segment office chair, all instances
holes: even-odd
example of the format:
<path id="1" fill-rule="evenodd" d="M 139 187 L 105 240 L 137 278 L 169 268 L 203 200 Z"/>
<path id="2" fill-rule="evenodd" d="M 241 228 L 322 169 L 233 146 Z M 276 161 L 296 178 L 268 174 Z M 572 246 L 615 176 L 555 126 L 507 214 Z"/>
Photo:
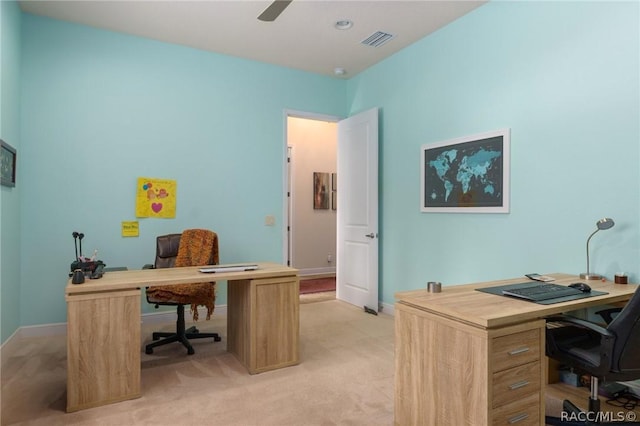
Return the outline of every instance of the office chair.
<path id="1" fill-rule="evenodd" d="M 548 357 L 555 359 L 568 366 L 585 372 L 591 375 L 589 403 L 589 412 L 595 413 L 600 411 L 600 402 L 598 398 L 599 379 L 613 381 L 632 381 L 640 378 L 640 289 L 636 291 L 624 308 L 616 308 L 599 312 L 608 320 L 607 327 L 566 315 L 548 317 L 546 332 L 546 353 Z M 563 404 L 564 410 L 570 413 L 580 413 L 579 409 L 569 401 L 565 400 Z M 546 420 L 548 425 L 569 425 L 557 418 L 547 417 Z M 587 421 L 573 424 L 597 424 Z M 620 311 L 614 318 L 611 314 L 615 311 Z M 598 423 L 601 425 L 610 423 Z"/>
<path id="2" fill-rule="evenodd" d="M 222 340 L 218 333 L 201 333 L 194 325 L 186 330 L 184 305 L 190 305 L 194 320 L 198 319 L 197 305 L 203 305 L 207 307 L 207 321 L 214 309 L 215 295 L 215 282 L 207 283 L 184 284 L 152 287 L 146 290 L 147 301 L 157 307 L 161 305 L 177 306 L 176 332 L 153 332 L 152 337 L 155 342 L 146 345 L 145 350 L 147 354 L 153 354 L 153 348 L 175 342 L 180 342 L 186 347 L 189 355 L 196 353 L 188 339 L 213 338 L 215 342 Z M 157 237 L 156 246 L 156 257 L 154 265 L 146 265 L 142 268 L 166 268 L 188 266 L 201 266 L 215 264 L 219 262 L 217 234 L 211 231 L 198 229 L 186 230 L 181 234 L 170 234 Z"/>

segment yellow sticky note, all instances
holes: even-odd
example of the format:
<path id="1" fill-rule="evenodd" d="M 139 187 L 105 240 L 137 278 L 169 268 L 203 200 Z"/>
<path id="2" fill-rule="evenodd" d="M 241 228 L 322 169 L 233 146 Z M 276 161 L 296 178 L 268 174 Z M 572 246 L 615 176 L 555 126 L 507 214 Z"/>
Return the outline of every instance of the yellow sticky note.
<path id="1" fill-rule="evenodd" d="M 122 224 L 122 236 L 125 237 L 138 237 L 139 235 L 139 222 L 137 221 L 123 221 Z"/>
<path id="2" fill-rule="evenodd" d="M 176 196 L 177 184 L 175 180 L 139 177 L 137 181 L 136 200 L 136 217 L 167 218 L 175 218 L 176 206 Z"/>

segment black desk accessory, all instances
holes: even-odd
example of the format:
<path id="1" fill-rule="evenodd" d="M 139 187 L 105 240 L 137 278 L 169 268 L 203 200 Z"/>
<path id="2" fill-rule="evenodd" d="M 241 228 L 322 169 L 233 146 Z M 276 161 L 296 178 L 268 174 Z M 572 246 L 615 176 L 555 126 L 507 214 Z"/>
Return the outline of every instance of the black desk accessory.
<path id="1" fill-rule="evenodd" d="M 100 279 L 103 275 L 106 264 L 100 260 L 96 260 L 97 251 L 94 252 L 94 256 L 90 258 L 84 257 L 82 253 L 82 239 L 84 238 L 84 234 L 80 232 L 74 231 L 72 235 L 74 239 L 75 253 L 76 259 L 71 263 L 69 276 L 72 277 L 72 284 L 79 284 L 84 282 L 84 276 L 87 276 L 92 279 Z M 81 281 L 78 273 L 77 277 L 76 274 L 78 270 L 83 275 L 83 279 Z"/>
<path id="2" fill-rule="evenodd" d="M 90 277 L 92 279 L 98 279 L 102 277 L 103 276 L 105 264 L 100 261 L 97 262 L 99 262 L 95 269 L 92 273 Z"/>
<path id="3" fill-rule="evenodd" d="M 596 296 L 608 294 L 607 292 L 592 290 L 589 292 L 584 292 L 580 291 L 579 293 L 573 295 L 555 298 L 544 300 L 540 300 L 535 302 L 523 299 L 518 299 L 524 302 L 541 304 L 543 305 L 547 305 L 569 301 Z M 510 297 L 503 294 L 504 290 L 516 289 L 526 287 L 536 283 L 534 280 L 527 282 L 512 284 L 476 289 L 478 291 L 501 296 L 502 297 Z M 545 283 L 537 283 L 541 285 Z M 513 298 L 515 300 L 519 300 L 514 298 Z"/>
<path id="4" fill-rule="evenodd" d="M 84 283 L 85 279 L 84 273 L 81 269 L 77 269 L 73 271 L 72 278 L 72 283 L 75 284 L 79 284 Z"/>

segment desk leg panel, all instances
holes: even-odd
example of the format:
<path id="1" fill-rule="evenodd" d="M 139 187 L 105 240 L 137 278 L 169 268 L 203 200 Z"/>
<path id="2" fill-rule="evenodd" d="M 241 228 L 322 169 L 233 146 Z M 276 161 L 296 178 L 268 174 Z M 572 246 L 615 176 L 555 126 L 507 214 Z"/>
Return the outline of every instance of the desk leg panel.
<path id="1" fill-rule="evenodd" d="M 235 355 L 251 374 L 253 374 L 294 365 L 299 363 L 299 280 L 296 275 L 287 277 L 231 281 L 228 286 L 228 324 L 227 350 Z"/>
<path id="2" fill-rule="evenodd" d="M 396 304 L 395 315 L 396 342 L 395 425 L 489 425 L 490 385 L 488 379 L 489 375 L 487 359 L 488 353 L 488 343 L 486 334 L 465 325 L 442 319 L 423 311 L 400 304 Z"/>
<path id="3" fill-rule="evenodd" d="M 247 369 L 249 368 L 250 338 L 250 309 L 251 303 L 250 292 L 251 280 L 235 280 L 228 282 L 228 292 L 227 296 L 228 300 L 227 319 L 227 351 L 235 355 L 238 359 Z"/>
<path id="4" fill-rule="evenodd" d="M 299 360 L 299 283 L 298 278 L 290 277 L 286 279 L 269 279 L 253 280 L 252 284 L 255 290 L 252 294 L 252 309 L 255 314 L 252 319 L 256 331 L 254 340 L 255 348 L 251 354 L 252 360 L 251 364 L 255 367 L 256 372 L 261 372 L 298 364 Z"/>
<path id="5" fill-rule="evenodd" d="M 140 376 L 140 289 L 126 291 L 67 296 L 67 411 L 69 412 L 139 397 L 141 393 Z"/>

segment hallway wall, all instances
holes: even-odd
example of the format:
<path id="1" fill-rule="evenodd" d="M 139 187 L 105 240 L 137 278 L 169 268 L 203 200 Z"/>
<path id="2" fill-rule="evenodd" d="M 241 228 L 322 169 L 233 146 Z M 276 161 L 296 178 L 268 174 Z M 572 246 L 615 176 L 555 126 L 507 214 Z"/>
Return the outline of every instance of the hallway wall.
<path id="1" fill-rule="evenodd" d="M 291 220 L 293 236 L 292 247 L 292 266 L 301 270 L 301 274 L 306 274 L 335 272 L 336 236 L 336 213 L 331 204 L 331 187 L 328 188 L 329 198 L 329 209 L 314 209 L 313 198 L 313 172 L 336 173 L 337 123 L 293 117 L 289 117 L 287 131 L 288 143 L 291 147 L 292 159 L 291 168 L 292 178 L 292 215 Z M 333 260 L 328 262 L 328 256 Z"/>

